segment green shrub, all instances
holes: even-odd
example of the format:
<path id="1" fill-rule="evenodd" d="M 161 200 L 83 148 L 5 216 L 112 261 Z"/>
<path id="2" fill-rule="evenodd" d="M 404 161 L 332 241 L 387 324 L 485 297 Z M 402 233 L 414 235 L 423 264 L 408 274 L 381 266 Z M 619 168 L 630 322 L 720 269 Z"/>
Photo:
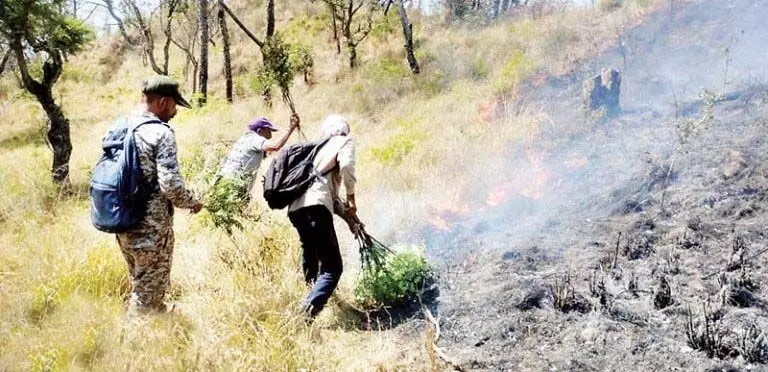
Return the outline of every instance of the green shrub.
<path id="1" fill-rule="evenodd" d="M 397 31 L 400 26 L 400 21 L 397 12 L 393 10 L 390 10 L 386 17 L 379 17 L 374 20 L 371 30 L 371 37 L 382 40 L 386 39 L 392 34 Z"/>
<path id="2" fill-rule="evenodd" d="M 372 79 L 375 83 L 384 83 L 392 81 L 399 82 L 401 79 L 410 75 L 410 71 L 404 60 L 396 59 L 391 57 L 385 56 L 367 64 L 365 68 L 365 75 Z"/>
<path id="3" fill-rule="evenodd" d="M 394 126 L 399 129 L 398 133 L 389 138 L 380 147 L 374 147 L 369 150 L 370 157 L 374 160 L 385 165 L 394 166 L 400 165 L 426 137 L 426 135 L 423 130 L 417 127 L 418 122 L 413 119 L 399 118 L 395 120 Z"/>
<path id="4" fill-rule="evenodd" d="M 527 58 L 523 52 L 518 50 L 514 52 L 513 56 L 502 67 L 492 83 L 494 91 L 497 95 L 509 95 L 515 93 L 519 84 L 524 80 L 532 75 L 536 70 L 535 62 Z"/>
<path id="5" fill-rule="evenodd" d="M 311 83 L 314 70 L 314 61 L 311 48 L 305 45 L 299 44 L 294 44 L 290 46 L 289 62 L 294 71 L 302 75 L 307 84 Z"/>
<path id="6" fill-rule="evenodd" d="M 86 82 L 91 82 L 93 79 L 93 75 L 80 67 L 80 66 L 72 64 L 66 64 L 63 69 L 61 77 L 61 81 L 70 81 L 79 83 Z"/>
<path id="7" fill-rule="evenodd" d="M 45 285 L 39 285 L 34 289 L 34 293 L 32 301 L 27 311 L 27 315 L 33 324 L 40 324 L 46 317 L 57 309 L 61 300 L 58 292 L 55 288 Z"/>
<path id="8" fill-rule="evenodd" d="M 316 37 L 326 31 L 328 26 L 330 23 L 330 14 L 322 13 L 317 15 L 311 16 L 297 17 L 291 20 L 285 27 L 282 33 L 289 41 L 296 41 L 305 40 Z"/>
<path id="9" fill-rule="evenodd" d="M 490 70 L 486 62 L 482 57 L 477 57 L 473 62 L 470 69 L 470 75 L 473 80 L 479 80 L 487 78 L 490 72 Z"/>
<path id="10" fill-rule="evenodd" d="M 365 308 L 395 307 L 401 305 L 420 294 L 425 284 L 432 276 L 432 272 L 423 253 L 416 250 L 406 250 L 389 255 L 384 266 L 381 270 L 365 269 L 361 275 L 355 289 L 355 300 L 357 304 Z"/>

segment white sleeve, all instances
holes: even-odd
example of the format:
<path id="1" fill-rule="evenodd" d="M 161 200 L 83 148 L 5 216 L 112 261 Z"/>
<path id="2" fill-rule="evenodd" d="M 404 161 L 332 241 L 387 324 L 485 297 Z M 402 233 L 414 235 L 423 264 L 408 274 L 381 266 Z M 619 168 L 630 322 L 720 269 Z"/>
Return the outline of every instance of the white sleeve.
<path id="1" fill-rule="evenodd" d="M 345 142 L 340 149 L 337 155 L 337 159 L 340 170 L 340 173 L 347 195 L 351 195 L 355 193 L 355 185 L 357 181 L 355 173 L 355 148 L 353 140 L 349 137 Z"/>

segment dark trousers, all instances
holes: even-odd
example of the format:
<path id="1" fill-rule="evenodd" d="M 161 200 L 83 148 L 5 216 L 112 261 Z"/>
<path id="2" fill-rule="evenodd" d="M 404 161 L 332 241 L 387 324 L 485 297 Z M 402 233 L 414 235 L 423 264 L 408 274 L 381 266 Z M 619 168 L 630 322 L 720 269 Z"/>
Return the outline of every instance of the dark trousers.
<path id="1" fill-rule="evenodd" d="M 317 205 L 303 208 L 289 213 L 289 219 L 298 232 L 303 249 L 302 260 L 302 267 L 305 279 L 308 284 L 314 284 L 304 303 L 304 309 L 313 317 L 322 310 L 339 282 L 342 271 L 342 260 L 338 242 L 333 223 L 333 216 L 324 205 Z"/>

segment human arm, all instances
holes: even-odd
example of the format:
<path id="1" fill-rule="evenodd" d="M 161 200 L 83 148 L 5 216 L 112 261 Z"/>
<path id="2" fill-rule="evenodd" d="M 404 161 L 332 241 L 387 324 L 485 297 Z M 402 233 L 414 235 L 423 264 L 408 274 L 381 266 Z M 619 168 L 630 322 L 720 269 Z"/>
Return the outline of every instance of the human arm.
<path id="1" fill-rule="evenodd" d="M 190 209 L 193 213 L 197 213 L 202 209 L 203 205 L 194 195 L 192 191 L 186 188 L 180 172 L 180 168 L 177 157 L 177 146 L 174 131 L 168 130 L 162 135 L 157 148 L 156 160 L 158 181 L 161 192 L 172 202 L 175 207 Z"/>
<path id="2" fill-rule="evenodd" d="M 291 115 L 289 130 L 284 133 L 280 139 L 274 140 L 269 140 L 265 141 L 261 149 L 266 152 L 270 152 L 279 151 L 286 143 L 289 138 L 295 130 L 299 127 L 300 123 L 300 117 L 296 114 Z"/>
<path id="3" fill-rule="evenodd" d="M 337 160 L 342 183 L 346 193 L 346 200 L 345 204 L 347 213 L 354 216 L 357 211 L 357 206 L 355 198 L 355 186 L 357 181 L 355 171 L 355 148 L 353 140 L 348 137 L 340 149 L 337 155 Z"/>

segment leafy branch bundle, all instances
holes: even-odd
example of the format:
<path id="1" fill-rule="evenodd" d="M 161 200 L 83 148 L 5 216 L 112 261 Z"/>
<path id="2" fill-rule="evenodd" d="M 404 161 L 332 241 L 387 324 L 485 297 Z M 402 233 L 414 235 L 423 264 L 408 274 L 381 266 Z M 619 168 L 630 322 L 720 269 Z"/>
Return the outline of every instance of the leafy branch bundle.
<path id="1" fill-rule="evenodd" d="M 224 229 L 228 235 L 232 235 L 234 229 L 242 230 L 246 221 L 257 221 L 258 217 L 251 215 L 248 207 L 250 199 L 248 193 L 248 180 L 243 177 L 222 177 L 214 181 L 205 198 L 205 205 L 208 212 L 207 216 L 210 222 L 215 228 Z"/>
<path id="2" fill-rule="evenodd" d="M 364 308 L 370 308 L 393 307 L 401 305 L 420 294 L 425 284 L 431 277 L 432 273 L 423 254 L 417 250 L 407 250 L 395 252 L 366 232 L 365 227 L 356 216 L 349 216 L 345 219 L 353 228 L 361 257 L 362 270 L 355 291 L 355 301 Z"/>

